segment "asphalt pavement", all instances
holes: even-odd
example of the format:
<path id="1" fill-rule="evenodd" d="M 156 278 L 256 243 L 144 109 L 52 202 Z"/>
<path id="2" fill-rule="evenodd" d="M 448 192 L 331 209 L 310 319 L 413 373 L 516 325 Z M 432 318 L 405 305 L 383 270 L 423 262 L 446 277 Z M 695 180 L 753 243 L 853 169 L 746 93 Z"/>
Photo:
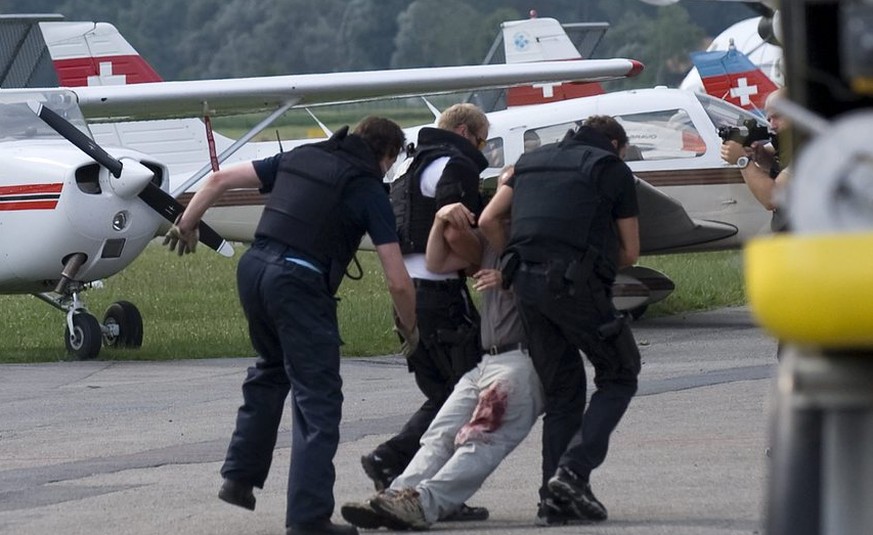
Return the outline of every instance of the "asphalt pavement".
<path id="1" fill-rule="evenodd" d="M 252 359 L 233 358 L 160 362 L 69 362 L 29 365 L 0 365 L 0 533 L 17 535 L 74 534 L 224 534 L 283 535 L 291 414 L 286 414 L 269 479 L 258 495 L 255 513 L 225 504 L 215 497 L 221 482 L 219 471 L 241 399 L 240 384 Z M 716 535 L 761 533 L 767 466 L 767 406 L 776 369 L 775 341 L 755 326 L 746 308 L 729 309 L 636 322 L 633 328 L 644 359 L 639 392 L 613 437 L 607 462 L 592 475 L 592 489 L 609 510 L 610 520 L 598 525 L 544 528 L 534 527 L 539 476 L 540 423 L 468 503 L 490 508 L 490 520 L 472 523 L 437 523 L 431 530 L 463 534 L 536 533 Z M 359 458 L 396 431 L 423 400 L 401 358 L 390 356 L 343 360 L 345 402 L 337 469 L 335 521 L 341 522 L 338 504 L 367 497 L 373 489 L 360 467 Z"/>

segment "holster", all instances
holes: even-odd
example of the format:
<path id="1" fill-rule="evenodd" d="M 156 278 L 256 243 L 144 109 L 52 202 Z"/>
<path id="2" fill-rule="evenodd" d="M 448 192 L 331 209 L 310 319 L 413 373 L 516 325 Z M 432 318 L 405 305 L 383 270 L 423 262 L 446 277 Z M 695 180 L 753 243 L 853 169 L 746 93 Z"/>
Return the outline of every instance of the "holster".
<path id="1" fill-rule="evenodd" d="M 448 360 L 451 366 L 451 376 L 453 381 L 457 381 L 460 377 L 475 366 L 481 359 L 482 353 L 479 330 L 473 325 L 463 325 L 455 329 L 438 329 L 437 334 L 437 340 L 443 348 L 448 348 Z"/>
<path id="2" fill-rule="evenodd" d="M 597 335 L 604 341 L 611 341 L 621 365 L 625 369 L 631 371 L 635 376 L 641 371 L 641 357 L 636 342 L 630 329 L 630 325 L 627 317 L 621 314 L 617 314 L 612 320 L 597 327 Z"/>

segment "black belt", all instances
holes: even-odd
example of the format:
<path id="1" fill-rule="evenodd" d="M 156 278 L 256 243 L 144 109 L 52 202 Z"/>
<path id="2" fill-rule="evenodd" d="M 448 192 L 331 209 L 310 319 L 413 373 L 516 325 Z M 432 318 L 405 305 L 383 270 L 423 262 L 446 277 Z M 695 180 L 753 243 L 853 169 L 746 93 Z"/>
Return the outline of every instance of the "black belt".
<path id="1" fill-rule="evenodd" d="M 459 278 L 439 280 L 412 278 L 415 288 L 421 288 L 443 290 L 454 290 L 464 285 L 466 282 Z"/>
<path id="2" fill-rule="evenodd" d="M 485 352 L 490 355 L 496 355 L 516 350 L 527 351 L 528 347 L 526 343 L 522 342 L 518 342 L 520 343 L 515 343 L 499 345 L 493 345 L 487 348 L 486 348 Z"/>
<path id="3" fill-rule="evenodd" d="M 252 248 L 261 250 L 285 258 L 291 257 L 296 258 L 313 265 L 319 273 L 324 273 L 327 271 L 321 263 L 308 255 L 303 254 L 288 245 L 273 239 L 259 238 L 252 244 Z"/>

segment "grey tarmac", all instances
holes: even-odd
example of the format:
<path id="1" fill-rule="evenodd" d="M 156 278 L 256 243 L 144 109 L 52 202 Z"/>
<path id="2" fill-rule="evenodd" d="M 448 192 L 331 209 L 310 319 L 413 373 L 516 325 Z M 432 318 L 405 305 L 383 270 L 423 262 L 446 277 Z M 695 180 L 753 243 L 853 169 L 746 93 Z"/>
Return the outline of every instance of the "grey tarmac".
<path id="1" fill-rule="evenodd" d="M 161 362 L 105 361 L 0 366 L 0 533 L 14 535 L 77 534 L 220 534 L 281 535 L 284 531 L 285 489 L 289 459 L 290 412 L 280 432 L 272 472 L 263 490 L 257 491 L 257 510 L 251 512 L 219 502 L 220 468 L 241 399 L 240 385 L 251 357 Z M 609 510 L 610 520 L 600 525 L 542 528 L 534 527 L 540 460 L 540 423 L 468 503 L 490 508 L 491 520 L 473 523 L 438 523 L 432 530 L 463 534 L 534 533 L 717 535 L 761 533 L 766 481 L 767 412 L 776 368 L 776 342 L 753 323 L 747 308 L 741 307 L 637 322 L 633 327 L 644 360 L 639 392 L 614 436 L 606 463 L 592 475 L 592 489 Z M 336 462 L 336 522 L 342 502 L 364 499 L 374 491 L 360 467 L 359 457 L 396 431 L 423 400 L 401 357 L 343 359 L 345 401 L 341 440 Z"/>

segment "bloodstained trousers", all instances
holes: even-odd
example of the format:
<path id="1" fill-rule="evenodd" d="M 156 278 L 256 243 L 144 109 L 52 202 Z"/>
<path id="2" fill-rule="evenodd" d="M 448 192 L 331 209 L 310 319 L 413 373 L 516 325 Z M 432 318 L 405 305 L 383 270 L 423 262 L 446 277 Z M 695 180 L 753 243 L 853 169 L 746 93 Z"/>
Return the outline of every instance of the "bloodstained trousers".
<path id="1" fill-rule="evenodd" d="M 605 460 L 611 434 L 621 419 L 637 389 L 637 379 L 640 369 L 640 356 L 631 332 L 627 324 L 616 336 L 602 337 L 597 328 L 616 319 L 606 284 L 593 275 L 588 281 L 556 291 L 548 285 L 545 274 L 532 272 L 523 268 L 515 276 L 513 288 L 516 293 L 520 313 L 528 338 L 530 354 L 545 391 L 545 412 L 543 428 L 543 452 L 541 498 L 551 496 L 546 485 L 559 466 L 568 467 L 587 481 L 591 472 Z M 594 368 L 595 391 L 586 410 L 586 374 L 578 349 L 584 353 Z"/>
<path id="2" fill-rule="evenodd" d="M 250 367 L 242 388 L 244 401 L 238 411 L 236 424 L 221 472 L 223 477 L 262 487 L 269 472 L 286 396 L 291 392 L 292 428 L 291 459 L 287 490 L 286 526 L 330 519 L 335 506 L 333 487 L 335 480 L 334 456 L 337 450 L 343 397 L 341 389 L 339 343 L 335 299 L 328 291 L 324 276 L 312 270 L 287 261 L 278 248 L 252 246 L 240 261 L 237 274 L 240 298 L 248 323 L 250 338 L 257 357 L 255 365 Z"/>
<path id="3" fill-rule="evenodd" d="M 421 447 L 404 472 L 392 482 L 391 489 L 415 488 L 419 493 L 425 518 L 431 524 L 452 513 L 476 492 L 507 455 L 526 437 L 542 410 L 543 401 L 542 388 L 528 355 L 519 348 L 496 355 L 485 355 L 481 363 L 462 377 L 422 438 Z"/>
<path id="4" fill-rule="evenodd" d="M 460 377 L 475 366 L 481 358 L 480 330 L 480 317 L 469 295 L 463 278 L 445 281 L 416 281 L 416 311 L 421 343 L 407 362 L 409 369 L 414 375 L 416 384 L 427 399 L 410 418 L 398 434 L 378 446 L 374 452 L 398 474 L 403 471 L 419 449 L 421 438 L 449 396 Z"/>

